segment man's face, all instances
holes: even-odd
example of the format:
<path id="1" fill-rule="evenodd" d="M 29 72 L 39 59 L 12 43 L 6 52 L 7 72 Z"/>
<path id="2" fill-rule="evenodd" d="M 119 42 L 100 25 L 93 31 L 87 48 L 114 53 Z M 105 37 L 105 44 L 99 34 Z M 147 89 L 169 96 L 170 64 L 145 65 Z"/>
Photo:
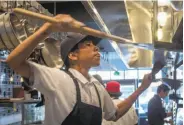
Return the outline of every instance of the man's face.
<path id="1" fill-rule="evenodd" d="M 89 67 L 95 67 L 99 65 L 100 63 L 100 58 L 99 49 L 98 47 L 94 45 L 92 41 L 86 41 L 82 43 L 80 43 L 78 44 L 78 48 L 79 48 L 76 52 L 76 60 L 78 64 L 91 68 Z"/>
<path id="2" fill-rule="evenodd" d="M 162 97 L 163 98 L 164 98 L 168 96 L 169 91 L 164 92 L 163 90 L 161 91 Z"/>

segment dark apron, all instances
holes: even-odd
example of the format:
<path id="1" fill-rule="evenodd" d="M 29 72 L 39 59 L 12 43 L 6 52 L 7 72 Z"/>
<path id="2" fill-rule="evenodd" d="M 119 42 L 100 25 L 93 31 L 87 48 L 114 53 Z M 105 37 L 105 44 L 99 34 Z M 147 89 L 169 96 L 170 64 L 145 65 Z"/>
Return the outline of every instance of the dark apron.
<path id="1" fill-rule="evenodd" d="M 99 93 L 94 83 L 94 86 L 98 96 L 100 107 L 98 107 L 84 103 L 81 101 L 81 97 L 79 85 L 76 78 L 69 72 L 67 72 L 73 80 L 75 84 L 76 88 L 76 94 L 77 100 L 75 105 L 72 111 L 66 118 L 61 125 L 101 125 L 102 119 L 102 115 L 101 102 L 100 98 Z"/>

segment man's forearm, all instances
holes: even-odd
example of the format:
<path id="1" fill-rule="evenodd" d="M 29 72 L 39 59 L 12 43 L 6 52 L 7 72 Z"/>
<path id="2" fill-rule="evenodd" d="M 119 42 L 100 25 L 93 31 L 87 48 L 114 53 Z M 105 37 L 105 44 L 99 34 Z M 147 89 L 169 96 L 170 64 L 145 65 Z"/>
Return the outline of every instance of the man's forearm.
<path id="1" fill-rule="evenodd" d="M 145 89 L 141 87 L 139 87 L 134 93 L 124 100 L 120 102 L 117 106 L 118 108 L 117 115 L 117 119 L 116 120 L 120 118 L 122 116 L 130 109 L 132 105 L 136 100 L 138 97 Z"/>
<path id="2" fill-rule="evenodd" d="M 14 49 L 15 50 L 11 52 L 6 61 L 10 66 L 11 68 L 15 69 L 21 65 L 21 63 L 22 63 L 27 59 L 34 49 L 38 44 L 39 42 L 43 40 L 47 37 L 48 37 L 49 33 L 46 32 L 48 32 L 48 28 L 49 28 L 48 24 L 43 25 L 38 31 L 37 31 L 32 35 L 25 40 Z"/>

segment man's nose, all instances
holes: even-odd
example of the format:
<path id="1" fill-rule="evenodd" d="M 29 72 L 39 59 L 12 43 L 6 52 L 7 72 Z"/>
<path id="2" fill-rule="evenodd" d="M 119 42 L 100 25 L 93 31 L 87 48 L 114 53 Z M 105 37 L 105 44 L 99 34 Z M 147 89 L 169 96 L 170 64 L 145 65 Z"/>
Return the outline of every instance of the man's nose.
<path id="1" fill-rule="evenodd" d="M 98 46 L 95 46 L 94 49 L 94 51 L 99 51 L 100 50 Z"/>

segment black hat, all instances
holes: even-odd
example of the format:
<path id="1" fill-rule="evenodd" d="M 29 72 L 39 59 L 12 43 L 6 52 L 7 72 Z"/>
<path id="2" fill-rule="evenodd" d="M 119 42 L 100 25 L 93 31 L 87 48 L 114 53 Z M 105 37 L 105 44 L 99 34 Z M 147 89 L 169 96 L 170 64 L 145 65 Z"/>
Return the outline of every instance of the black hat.
<path id="1" fill-rule="evenodd" d="M 65 64 L 66 66 L 66 60 L 68 55 L 75 46 L 76 45 L 81 42 L 85 41 L 86 40 L 91 40 L 95 43 L 93 44 L 98 44 L 100 42 L 101 38 L 99 38 L 92 36 L 88 35 L 84 35 L 79 33 L 68 32 L 67 35 L 66 39 L 63 39 L 65 40 L 61 42 L 60 51 L 61 57 L 63 61 Z"/>

